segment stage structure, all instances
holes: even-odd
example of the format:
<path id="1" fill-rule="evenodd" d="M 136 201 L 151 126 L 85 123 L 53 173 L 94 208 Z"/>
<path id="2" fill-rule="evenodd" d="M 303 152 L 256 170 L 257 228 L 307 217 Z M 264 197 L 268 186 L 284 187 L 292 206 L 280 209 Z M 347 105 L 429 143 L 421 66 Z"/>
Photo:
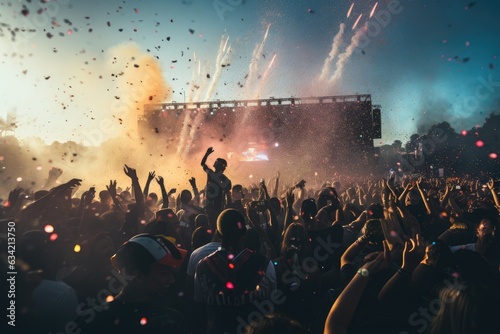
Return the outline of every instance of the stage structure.
<path id="1" fill-rule="evenodd" d="M 371 95 L 348 95 L 301 98 L 274 98 L 254 100 L 195 102 L 180 103 L 176 102 L 145 105 L 144 114 L 139 119 L 139 132 L 149 146 L 159 149 L 166 154 L 196 155 L 200 159 L 208 146 L 214 146 L 220 157 L 239 162 L 252 163 L 253 168 L 260 166 L 281 169 L 295 166 L 303 169 L 345 172 L 362 172 L 374 164 L 374 149 L 373 140 L 381 137 L 381 113 L 380 106 L 372 105 Z"/>

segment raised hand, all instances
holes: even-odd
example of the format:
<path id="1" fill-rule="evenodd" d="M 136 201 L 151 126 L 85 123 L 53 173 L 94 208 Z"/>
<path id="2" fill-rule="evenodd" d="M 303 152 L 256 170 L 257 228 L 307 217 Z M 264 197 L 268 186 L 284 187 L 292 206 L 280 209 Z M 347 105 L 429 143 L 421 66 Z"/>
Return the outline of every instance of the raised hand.
<path id="1" fill-rule="evenodd" d="M 70 189 L 72 189 L 76 187 L 81 185 L 82 179 L 78 179 L 74 178 L 64 184 L 63 184 L 59 187 Z"/>
<path id="2" fill-rule="evenodd" d="M 106 186 L 107 190 L 112 198 L 115 198 L 117 195 L 117 184 L 116 180 L 110 180 L 109 187 L 107 184 Z"/>
<path id="3" fill-rule="evenodd" d="M 193 177 L 189 179 L 189 182 L 192 188 L 195 189 L 196 189 L 196 179 Z"/>
<path id="4" fill-rule="evenodd" d="M 410 238 L 410 240 L 405 242 L 402 259 L 402 269 L 410 272 L 414 270 L 424 257 L 426 247 L 425 243 L 417 233 L 414 239 Z"/>
<path id="5" fill-rule="evenodd" d="M 164 187 L 164 180 L 162 176 L 158 176 L 156 179 L 157 182 L 160 187 Z"/>
<path id="6" fill-rule="evenodd" d="M 208 155 L 214 152 L 214 151 L 213 147 L 209 147 L 206 152 L 207 156 Z"/>
<path id="7" fill-rule="evenodd" d="M 494 182 L 493 178 L 490 178 L 486 185 L 487 185 L 487 186 L 492 192 L 494 189 Z"/>
<path id="8" fill-rule="evenodd" d="M 63 171 L 64 170 L 54 167 L 52 167 L 49 171 L 49 178 L 54 181 L 56 180 L 62 175 Z"/>
<path id="9" fill-rule="evenodd" d="M 420 186 L 423 180 L 423 177 L 421 176 L 417 179 L 416 184 L 417 188 L 420 188 Z"/>
<path id="10" fill-rule="evenodd" d="M 378 254 L 374 259 L 366 263 L 362 266 L 362 269 L 367 269 L 370 275 L 376 273 L 388 268 L 390 264 L 390 252 L 388 244 L 386 240 L 385 241 L 384 239 L 383 244 L 384 251 L 379 253 Z"/>
<path id="11" fill-rule="evenodd" d="M 172 188 L 168 193 L 169 196 L 176 193 L 176 188 Z"/>
<path id="12" fill-rule="evenodd" d="M 130 167 L 126 165 L 124 167 L 124 171 L 126 175 L 132 179 L 136 179 L 137 178 L 137 174 L 135 169 Z"/>
<path id="13" fill-rule="evenodd" d="M 155 172 L 156 171 L 152 171 L 148 173 L 148 180 L 149 182 L 154 179 L 156 175 Z"/>

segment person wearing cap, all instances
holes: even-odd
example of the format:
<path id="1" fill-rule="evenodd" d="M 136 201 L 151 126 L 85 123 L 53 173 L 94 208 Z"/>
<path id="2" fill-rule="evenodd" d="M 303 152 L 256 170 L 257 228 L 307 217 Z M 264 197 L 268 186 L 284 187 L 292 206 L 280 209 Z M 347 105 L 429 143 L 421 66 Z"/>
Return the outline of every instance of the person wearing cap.
<path id="1" fill-rule="evenodd" d="M 224 172 L 227 167 L 227 161 L 221 158 L 217 158 L 213 166 L 215 170 L 213 170 L 206 165 L 206 162 L 209 155 L 214 152 L 213 148 L 209 146 L 201 162 L 203 169 L 207 175 L 207 184 L 205 190 L 206 203 L 205 204 L 205 209 L 209 217 L 210 223 L 213 228 L 219 214 L 232 203 L 230 192 L 232 186 L 231 181 L 224 173 Z"/>
<path id="2" fill-rule="evenodd" d="M 234 209 L 225 209 L 219 216 L 217 220 L 217 232 L 221 239 L 221 248 L 199 262 L 196 268 L 194 283 L 194 298 L 196 302 L 207 305 L 213 318 L 212 325 L 208 332 L 213 333 L 238 333 L 248 324 L 250 315 L 256 312 L 261 315 L 263 304 L 272 312 L 273 304 L 272 298 L 277 285 L 276 273 L 272 262 L 266 257 L 254 251 L 244 248 L 243 243 L 246 232 L 245 219 L 241 213 Z"/>
<path id="3" fill-rule="evenodd" d="M 92 315 L 89 309 L 80 309 L 80 324 L 84 333 L 189 333 L 182 315 L 178 312 L 164 305 L 165 296 L 170 285 L 175 284 L 175 270 L 181 267 L 186 255 L 186 251 L 177 247 L 165 237 L 161 235 L 141 234 L 133 237 L 122 245 L 111 259 L 112 265 L 118 272 L 120 277 L 119 282 L 123 286 L 116 297 L 107 296 L 106 300 L 111 302 L 106 303 L 105 307 L 95 308 Z"/>

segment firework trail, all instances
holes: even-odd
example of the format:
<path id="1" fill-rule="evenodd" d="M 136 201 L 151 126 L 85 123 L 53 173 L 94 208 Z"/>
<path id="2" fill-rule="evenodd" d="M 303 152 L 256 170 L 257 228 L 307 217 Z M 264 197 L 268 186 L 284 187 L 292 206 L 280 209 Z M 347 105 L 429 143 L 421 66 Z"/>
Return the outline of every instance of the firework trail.
<path id="1" fill-rule="evenodd" d="M 354 4 L 353 2 L 349 9 L 347 14 L 347 18 L 349 18 L 353 9 L 354 5 Z"/>
<path id="2" fill-rule="evenodd" d="M 354 30 L 358 24 L 361 19 L 363 15 L 364 14 L 360 14 L 358 18 L 354 24 L 352 28 L 352 30 Z"/>
<path id="3" fill-rule="evenodd" d="M 255 99 L 259 99 L 260 98 L 260 94 L 262 90 L 266 84 L 272 67 L 275 60 L 277 56 L 277 54 L 275 53 L 272 58 L 269 64 L 260 81 L 258 85 L 253 98 Z M 247 115 L 247 114 L 248 113 L 244 114 Z"/>
<path id="4" fill-rule="evenodd" d="M 371 18 L 373 16 L 378 5 L 378 1 L 374 6 L 370 14 L 369 18 Z"/>
<path id="5" fill-rule="evenodd" d="M 339 31 L 334 37 L 331 50 L 327 58 L 325 59 L 323 67 L 320 76 L 320 80 L 325 80 L 326 76 L 330 71 L 332 61 L 336 58 L 339 53 L 343 35 L 345 30 L 345 24 L 341 23 L 339 29 L 340 27 Z"/>
<path id="6" fill-rule="evenodd" d="M 339 55 L 336 65 L 336 69 L 334 73 L 331 77 L 329 81 L 331 82 L 335 82 L 341 78 L 342 76 L 345 65 L 351 56 L 354 51 L 358 46 L 361 38 L 366 32 L 368 23 L 366 22 L 353 36 L 351 40 L 351 44 L 346 48 L 345 52 Z"/>
<path id="7" fill-rule="evenodd" d="M 265 34 L 261 43 L 256 45 L 253 51 L 251 60 L 249 66 L 249 72 L 245 81 L 245 97 L 250 99 L 251 95 L 251 90 L 257 76 L 259 67 L 259 60 L 261 57 L 268 37 L 271 24 L 268 24 Z"/>

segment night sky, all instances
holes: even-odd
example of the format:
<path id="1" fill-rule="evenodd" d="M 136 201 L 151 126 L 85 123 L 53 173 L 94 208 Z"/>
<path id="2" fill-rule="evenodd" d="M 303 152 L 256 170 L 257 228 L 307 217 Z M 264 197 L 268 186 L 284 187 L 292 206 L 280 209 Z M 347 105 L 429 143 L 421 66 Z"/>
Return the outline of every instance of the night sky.
<path id="1" fill-rule="evenodd" d="M 122 101 L 135 92 L 127 89 L 127 85 L 136 87 L 142 81 L 123 80 L 120 74 L 146 70 L 133 62 L 140 57 L 159 66 L 162 81 L 167 91 L 148 99 L 154 102 L 193 100 L 237 99 L 355 94 L 372 94 L 373 103 L 382 105 L 383 121 L 383 138 L 374 144 L 390 144 L 396 139 L 406 141 L 412 133 L 425 131 L 429 125 L 446 120 L 458 131 L 482 124 L 486 116 L 500 109 L 500 23 L 498 19 L 500 5 L 499 1 L 427 0 L 380 1 L 370 17 L 376 1 L 262 0 L 106 1 L 46 0 L 18 1 L 0 1 L 0 95 L 1 101 L 0 116 L 5 119 L 8 113 L 16 114 L 18 126 L 14 133 L 20 138 L 38 136 L 46 142 L 71 140 L 95 145 L 114 134 L 108 133 L 89 143 L 83 133 L 107 120 L 118 124 L 131 114 L 118 115 L 114 108 L 117 100 Z"/>

